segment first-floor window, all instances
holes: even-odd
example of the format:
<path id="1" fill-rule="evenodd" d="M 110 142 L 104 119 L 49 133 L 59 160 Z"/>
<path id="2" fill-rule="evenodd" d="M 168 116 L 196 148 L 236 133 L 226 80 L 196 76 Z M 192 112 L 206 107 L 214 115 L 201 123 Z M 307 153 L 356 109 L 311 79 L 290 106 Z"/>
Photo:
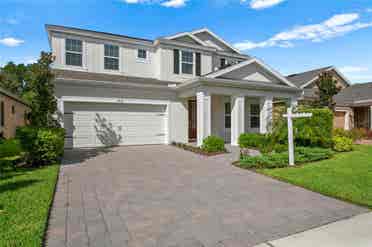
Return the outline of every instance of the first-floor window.
<path id="1" fill-rule="evenodd" d="M 250 107 L 250 124 L 251 128 L 259 128 L 260 126 L 260 105 L 258 104 L 251 104 Z"/>
<path id="2" fill-rule="evenodd" d="M 194 56 L 193 52 L 183 51 L 182 52 L 181 56 L 182 58 L 182 73 L 185 74 L 193 74 L 193 66 Z"/>
<path id="3" fill-rule="evenodd" d="M 104 48 L 104 69 L 107 70 L 119 70 L 119 47 L 114 45 L 105 45 Z"/>
<path id="4" fill-rule="evenodd" d="M 66 65 L 78 66 L 82 66 L 82 41 L 80 40 L 71 39 L 67 39 L 65 40 L 66 58 Z"/>
<path id="5" fill-rule="evenodd" d="M 232 103 L 229 102 L 225 103 L 225 127 L 226 129 L 230 129 L 231 127 L 231 104 Z"/>

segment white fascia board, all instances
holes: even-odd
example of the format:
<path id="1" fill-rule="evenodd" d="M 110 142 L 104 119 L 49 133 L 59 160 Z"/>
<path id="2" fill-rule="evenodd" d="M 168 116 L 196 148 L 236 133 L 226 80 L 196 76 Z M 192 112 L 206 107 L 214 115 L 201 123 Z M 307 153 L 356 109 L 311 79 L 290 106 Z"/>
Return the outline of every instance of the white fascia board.
<path id="1" fill-rule="evenodd" d="M 303 89 L 314 82 L 318 79 L 319 79 L 319 76 L 318 75 L 316 76 L 312 79 L 301 86 L 300 88 Z"/>
<path id="2" fill-rule="evenodd" d="M 254 62 L 255 60 L 256 59 L 252 59 L 245 61 L 225 68 L 221 70 L 219 70 L 204 77 L 209 78 L 215 78 L 227 73 L 231 72 L 237 69 L 241 68 Z"/>
<path id="3" fill-rule="evenodd" d="M 64 102 L 75 102 L 96 103 L 107 103 L 128 104 L 137 104 L 158 105 L 167 105 L 170 103 L 169 101 L 161 100 L 137 99 L 135 98 L 115 98 L 95 97 L 90 97 L 70 96 L 62 96 L 61 99 Z"/>
<path id="4" fill-rule="evenodd" d="M 333 66 L 326 71 L 329 71 L 334 70 L 336 73 L 337 74 L 346 82 L 347 86 L 350 86 L 351 84 L 351 82 L 347 79 L 345 75 L 342 75 L 344 74 L 340 72 L 336 67 Z"/>
<path id="5" fill-rule="evenodd" d="M 198 38 L 194 35 L 190 33 L 187 32 L 181 33 L 171 36 L 166 37 L 164 38 L 172 40 L 180 37 L 186 36 L 192 39 L 198 43 L 204 46 L 208 46 L 207 44 Z"/>
<path id="6" fill-rule="evenodd" d="M 203 29 L 196 30 L 192 32 L 191 33 L 191 34 L 195 34 L 203 32 L 206 32 L 218 40 L 225 45 L 239 54 L 243 54 L 240 52 L 241 51 L 237 49 L 224 40 L 214 33 L 208 29 L 207 28 L 203 28 Z"/>
<path id="7" fill-rule="evenodd" d="M 215 78 L 224 74 L 231 72 L 235 70 L 243 67 L 253 63 L 256 63 L 262 67 L 287 85 L 291 87 L 293 87 L 298 88 L 293 84 L 286 78 L 278 72 L 273 69 L 267 65 L 256 58 L 254 58 L 240 63 L 215 72 L 206 76 L 208 78 Z"/>

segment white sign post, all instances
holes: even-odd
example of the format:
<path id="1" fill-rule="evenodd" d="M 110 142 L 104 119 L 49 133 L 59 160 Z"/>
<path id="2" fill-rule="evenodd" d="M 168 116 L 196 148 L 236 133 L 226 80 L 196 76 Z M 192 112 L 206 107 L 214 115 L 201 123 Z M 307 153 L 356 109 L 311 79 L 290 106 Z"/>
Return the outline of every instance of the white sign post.
<path id="1" fill-rule="evenodd" d="M 292 107 L 291 107 L 287 109 L 287 114 L 285 114 L 282 116 L 287 118 L 288 128 L 288 144 L 289 160 L 289 164 L 290 166 L 294 166 L 295 165 L 294 158 L 294 146 L 293 127 L 293 118 L 307 118 L 312 117 L 312 113 L 293 113 L 292 111 Z"/>

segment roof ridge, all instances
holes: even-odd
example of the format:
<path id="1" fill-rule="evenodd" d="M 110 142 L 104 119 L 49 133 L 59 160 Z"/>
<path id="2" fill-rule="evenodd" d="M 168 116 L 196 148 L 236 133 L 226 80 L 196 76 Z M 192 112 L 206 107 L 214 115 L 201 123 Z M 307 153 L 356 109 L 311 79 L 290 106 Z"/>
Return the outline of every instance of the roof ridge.
<path id="1" fill-rule="evenodd" d="M 328 69 L 334 67 L 332 66 L 325 66 L 327 67 L 322 67 L 315 69 L 313 69 L 305 71 L 292 74 L 287 75 L 287 77 L 290 77 L 303 74 L 306 73 L 314 72 L 318 70 L 323 70 Z"/>

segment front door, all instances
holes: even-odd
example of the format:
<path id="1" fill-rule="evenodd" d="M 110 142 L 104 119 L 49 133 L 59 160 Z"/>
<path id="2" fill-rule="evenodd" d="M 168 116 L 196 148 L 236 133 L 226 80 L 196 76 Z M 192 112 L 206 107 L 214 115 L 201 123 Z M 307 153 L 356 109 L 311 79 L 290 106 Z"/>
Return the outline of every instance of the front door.
<path id="1" fill-rule="evenodd" d="M 189 141 L 192 142 L 196 141 L 197 137 L 197 105 L 196 100 L 191 100 L 188 102 L 189 122 Z"/>

